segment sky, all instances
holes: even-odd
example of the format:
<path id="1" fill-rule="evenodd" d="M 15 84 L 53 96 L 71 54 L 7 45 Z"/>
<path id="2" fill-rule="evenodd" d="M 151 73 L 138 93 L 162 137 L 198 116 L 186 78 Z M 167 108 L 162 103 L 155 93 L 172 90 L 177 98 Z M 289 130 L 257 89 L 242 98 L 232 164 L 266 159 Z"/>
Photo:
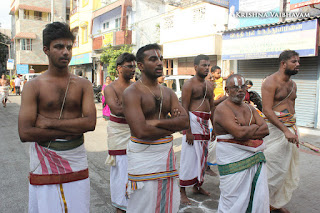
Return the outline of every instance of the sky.
<path id="1" fill-rule="evenodd" d="M 10 29 L 11 29 L 11 16 L 9 15 L 10 9 L 10 0 L 0 0 L 0 18 L 1 28 Z"/>

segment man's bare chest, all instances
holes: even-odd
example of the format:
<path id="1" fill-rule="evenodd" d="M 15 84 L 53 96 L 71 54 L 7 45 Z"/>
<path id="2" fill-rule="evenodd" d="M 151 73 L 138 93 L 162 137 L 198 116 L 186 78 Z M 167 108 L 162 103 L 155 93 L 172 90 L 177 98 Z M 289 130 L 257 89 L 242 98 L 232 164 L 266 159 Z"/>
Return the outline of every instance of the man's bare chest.
<path id="1" fill-rule="evenodd" d="M 81 110 L 82 102 L 82 95 L 83 93 L 81 88 L 74 86 L 69 86 L 68 91 L 66 87 L 52 86 L 54 87 L 47 87 L 44 89 L 40 90 L 40 92 L 38 98 L 39 107 L 41 110 L 48 111 L 60 111 L 62 107 L 63 107 L 65 111 L 79 111 L 80 108 Z"/>

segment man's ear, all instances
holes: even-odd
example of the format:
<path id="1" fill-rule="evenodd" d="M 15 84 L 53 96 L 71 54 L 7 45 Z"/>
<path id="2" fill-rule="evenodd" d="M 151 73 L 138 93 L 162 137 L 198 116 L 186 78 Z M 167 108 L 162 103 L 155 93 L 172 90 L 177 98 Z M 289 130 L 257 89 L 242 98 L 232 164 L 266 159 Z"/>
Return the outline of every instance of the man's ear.
<path id="1" fill-rule="evenodd" d="M 137 62 L 137 65 L 140 71 L 141 71 L 145 68 L 144 67 L 143 63 L 139 62 Z"/>
<path id="2" fill-rule="evenodd" d="M 228 95 L 229 95 L 229 91 L 228 87 L 225 87 L 225 90 Z"/>
<path id="3" fill-rule="evenodd" d="M 43 51 L 48 57 L 49 55 L 49 48 L 47 46 L 43 46 Z"/>

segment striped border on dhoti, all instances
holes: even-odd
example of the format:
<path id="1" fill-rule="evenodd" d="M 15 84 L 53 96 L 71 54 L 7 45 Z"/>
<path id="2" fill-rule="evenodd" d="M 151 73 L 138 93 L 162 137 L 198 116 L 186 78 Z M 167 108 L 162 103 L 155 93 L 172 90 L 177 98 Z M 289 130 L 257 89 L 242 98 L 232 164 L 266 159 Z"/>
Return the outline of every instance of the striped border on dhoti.
<path id="1" fill-rule="evenodd" d="M 131 136 L 131 141 L 135 143 L 141 144 L 152 145 L 157 145 L 164 144 L 172 142 L 173 138 L 173 136 L 170 136 L 156 140 L 144 140 L 137 138 L 133 136 Z"/>
<path id="2" fill-rule="evenodd" d="M 154 173 L 146 174 L 136 175 L 128 174 L 128 180 L 133 181 L 137 181 L 135 182 L 142 181 L 147 181 L 152 180 L 163 179 L 167 178 L 174 177 L 178 176 L 178 174 L 177 170 L 173 170 L 171 171 L 167 171 Z"/>
<path id="3" fill-rule="evenodd" d="M 157 200 L 156 208 L 155 211 L 156 213 L 160 213 L 165 212 L 172 213 L 173 203 L 172 204 L 173 198 L 173 183 L 174 179 L 170 178 L 167 179 L 159 180 L 158 181 Z"/>
<path id="4" fill-rule="evenodd" d="M 123 124 L 127 124 L 127 122 L 125 118 L 123 117 L 116 116 L 112 114 L 110 114 L 109 120 L 114 122 Z"/>

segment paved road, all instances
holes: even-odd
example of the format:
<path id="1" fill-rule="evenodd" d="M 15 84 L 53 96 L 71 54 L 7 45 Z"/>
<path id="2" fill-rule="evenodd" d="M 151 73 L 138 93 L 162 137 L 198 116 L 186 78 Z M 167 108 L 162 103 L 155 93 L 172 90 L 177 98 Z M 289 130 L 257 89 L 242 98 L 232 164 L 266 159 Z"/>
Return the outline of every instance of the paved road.
<path id="1" fill-rule="evenodd" d="M 2 165 L 0 168 L 0 176 L 1 180 L 0 185 L 0 212 L 10 213 L 27 212 L 28 200 L 28 182 L 27 177 L 29 165 L 28 143 L 22 144 L 19 139 L 17 132 L 17 121 L 20 104 L 20 96 L 10 96 L 11 103 L 5 108 L 0 107 L 0 161 Z M 106 132 L 106 123 L 101 116 L 101 104 L 96 104 L 98 116 L 96 130 L 85 134 L 85 145 L 88 153 L 88 157 L 91 183 L 91 212 L 96 213 L 110 213 L 115 211 L 111 205 L 109 189 L 109 169 L 104 163 L 107 155 Z M 301 182 L 292 199 L 286 207 L 293 213 L 320 213 L 320 188 L 318 181 L 320 178 L 320 155 L 302 148 L 300 153 L 301 175 Z M 219 177 L 206 176 L 204 188 L 211 192 L 211 196 L 207 197 L 193 194 L 188 188 L 187 193 L 192 199 L 192 206 L 181 206 L 180 212 L 191 213 L 213 213 L 217 210 L 219 195 Z M 316 131 L 311 129 L 301 128 L 302 140 L 310 142 L 320 147 L 320 131 Z M 180 152 L 181 148 L 181 135 L 177 132 L 174 136 L 174 148 L 177 158 L 177 163 L 179 163 Z"/>

